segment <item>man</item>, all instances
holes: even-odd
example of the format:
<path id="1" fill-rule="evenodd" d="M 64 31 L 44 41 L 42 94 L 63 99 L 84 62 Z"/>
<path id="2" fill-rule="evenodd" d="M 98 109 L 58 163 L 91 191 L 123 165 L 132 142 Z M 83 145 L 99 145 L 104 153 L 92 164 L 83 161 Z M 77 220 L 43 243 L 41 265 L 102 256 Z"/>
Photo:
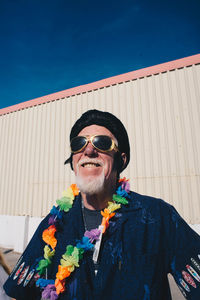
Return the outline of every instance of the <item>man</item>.
<path id="1" fill-rule="evenodd" d="M 129 182 L 125 179 L 119 179 L 119 175 L 128 165 L 130 158 L 130 148 L 127 132 L 120 120 L 108 112 L 103 112 L 96 110 L 90 110 L 83 114 L 77 121 L 72 128 L 70 136 L 71 154 L 67 161 L 75 173 L 77 186 L 72 185 L 57 202 L 58 206 L 53 208 L 50 214 L 43 220 L 5 285 L 6 292 L 11 296 L 19 300 L 28 299 L 57 299 L 98 300 L 102 299 L 147 300 L 170 300 L 171 298 L 167 276 L 171 272 L 186 299 L 200 300 L 200 238 L 185 222 L 178 214 L 173 207 L 162 200 L 140 195 L 129 191 Z"/>

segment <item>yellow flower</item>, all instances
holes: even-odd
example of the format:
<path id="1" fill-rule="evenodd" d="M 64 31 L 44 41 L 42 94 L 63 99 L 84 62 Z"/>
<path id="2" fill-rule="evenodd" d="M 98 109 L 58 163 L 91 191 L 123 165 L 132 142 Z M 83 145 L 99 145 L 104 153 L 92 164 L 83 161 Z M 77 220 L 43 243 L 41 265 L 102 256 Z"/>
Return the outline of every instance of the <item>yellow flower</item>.
<path id="1" fill-rule="evenodd" d="M 63 267 L 68 267 L 68 270 L 71 272 L 73 272 L 75 268 L 75 267 L 79 267 L 78 261 L 75 257 L 71 256 L 68 257 L 64 259 L 61 259 L 60 262 Z"/>
<path id="2" fill-rule="evenodd" d="M 63 191 L 63 197 L 69 198 L 71 202 L 72 205 L 74 199 L 74 195 L 72 190 L 69 186 L 69 189 L 68 187 L 66 191 Z"/>
<path id="3" fill-rule="evenodd" d="M 51 259 L 54 255 L 55 254 L 55 250 L 52 250 L 52 252 L 48 245 L 47 244 L 44 248 L 44 258 L 48 260 L 49 261 L 51 261 Z"/>
<path id="4" fill-rule="evenodd" d="M 109 213 L 113 212 L 118 209 L 121 208 L 121 204 L 114 203 L 112 202 L 108 202 L 108 207 L 107 208 L 109 211 Z"/>

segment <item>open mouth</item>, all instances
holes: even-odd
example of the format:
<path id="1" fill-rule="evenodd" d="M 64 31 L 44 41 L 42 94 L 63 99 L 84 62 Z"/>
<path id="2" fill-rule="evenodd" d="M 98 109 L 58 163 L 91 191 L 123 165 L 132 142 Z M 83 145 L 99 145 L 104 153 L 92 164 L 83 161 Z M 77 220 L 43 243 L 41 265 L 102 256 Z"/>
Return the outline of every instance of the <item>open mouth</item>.
<path id="1" fill-rule="evenodd" d="M 98 163 L 88 162 L 86 162 L 80 165 L 85 168 L 90 168 L 98 167 L 102 166 Z"/>

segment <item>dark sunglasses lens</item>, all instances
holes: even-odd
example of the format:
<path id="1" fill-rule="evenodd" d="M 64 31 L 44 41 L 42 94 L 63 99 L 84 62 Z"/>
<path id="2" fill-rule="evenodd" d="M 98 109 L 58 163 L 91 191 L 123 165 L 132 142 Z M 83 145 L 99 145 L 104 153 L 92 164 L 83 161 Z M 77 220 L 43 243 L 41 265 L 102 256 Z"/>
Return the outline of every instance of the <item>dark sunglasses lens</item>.
<path id="1" fill-rule="evenodd" d="M 109 150 L 112 144 L 112 141 L 110 137 L 109 136 L 99 135 L 95 137 L 94 136 L 93 142 L 94 146 L 99 149 L 103 151 L 105 151 Z"/>
<path id="2" fill-rule="evenodd" d="M 88 140 L 84 137 L 78 136 L 80 137 L 75 137 L 77 138 L 72 139 L 71 144 L 71 150 L 72 152 L 76 152 L 82 149 L 86 143 L 87 141 Z"/>

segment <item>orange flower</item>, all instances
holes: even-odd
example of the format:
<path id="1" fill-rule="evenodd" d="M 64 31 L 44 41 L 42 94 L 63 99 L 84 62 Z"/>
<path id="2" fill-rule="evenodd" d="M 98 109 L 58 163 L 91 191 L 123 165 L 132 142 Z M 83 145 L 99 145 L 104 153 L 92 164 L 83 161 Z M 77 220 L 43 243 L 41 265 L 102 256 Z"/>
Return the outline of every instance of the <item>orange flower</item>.
<path id="1" fill-rule="evenodd" d="M 79 194 L 79 191 L 76 184 L 71 184 L 71 186 L 70 186 L 73 192 L 73 195 L 76 196 Z"/>
<path id="2" fill-rule="evenodd" d="M 52 249 L 55 249 L 57 242 L 56 237 L 55 239 L 54 235 L 56 231 L 56 229 L 55 225 L 53 225 L 49 226 L 46 230 L 43 231 L 42 237 L 45 243 L 46 243 L 52 247 Z"/>
<path id="3" fill-rule="evenodd" d="M 121 182 L 125 182 L 130 180 L 125 178 L 127 177 L 122 177 L 124 178 L 120 178 L 118 182 L 120 183 Z"/>
<path id="4" fill-rule="evenodd" d="M 68 269 L 68 267 L 59 265 L 58 267 L 58 271 L 56 275 L 56 278 L 60 280 L 62 280 L 69 276 L 70 276 L 71 273 Z"/>
<path id="5" fill-rule="evenodd" d="M 62 280 L 62 281 L 58 279 L 55 280 L 56 293 L 59 295 L 59 294 L 64 292 L 65 290 L 65 280 Z"/>
<path id="6" fill-rule="evenodd" d="M 106 207 L 102 213 L 101 211 L 101 213 L 103 217 L 101 225 L 104 227 L 102 233 L 104 233 L 108 227 L 109 225 L 109 219 L 113 217 L 115 214 L 114 212 L 110 214 L 108 209 Z"/>

